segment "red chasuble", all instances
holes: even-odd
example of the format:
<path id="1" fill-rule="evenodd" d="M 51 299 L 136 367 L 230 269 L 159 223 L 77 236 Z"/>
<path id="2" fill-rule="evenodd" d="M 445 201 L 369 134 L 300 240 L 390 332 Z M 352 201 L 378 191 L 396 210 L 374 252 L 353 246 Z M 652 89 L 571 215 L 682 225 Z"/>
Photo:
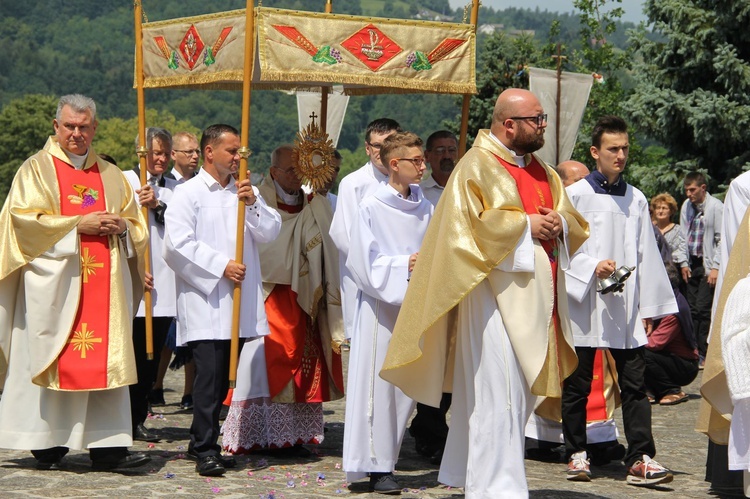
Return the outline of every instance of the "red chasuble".
<path id="1" fill-rule="evenodd" d="M 294 388 L 294 397 L 296 403 L 316 403 L 330 401 L 330 380 L 317 323 L 306 314 L 297 302 L 297 295 L 289 285 L 276 284 L 265 302 L 265 306 L 271 335 L 264 337 L 266 364 L 271 399 L 276 396 L 292 381 Z M 294 206 L 278 203 L 278 209 L 290 213 L 299 213 L 302 209 L 302 205 Z M 335 353 L 332 360 L 335 364 L 333 372 L 341 372 L 341 356 Z M 343 387 L 343 379 L 333 381 Z"/>
<path id="2" fill-rule="evenodd" d="M 59 382 L 61 390 L 91 390 L 107 388 L 107 365 L 109 338 L 110 256 L 108 237 L 80 234 L 81 276 L 81 288 L 77 313 L 68 341 L 58 359 Z M 97 163 L 85 170 L 77 170 L 59 159 L 54 159 L 61 199 L 60 214 L 66 216 L 84 215 L 96 211 L 106 211 L 103 185 Z"/>

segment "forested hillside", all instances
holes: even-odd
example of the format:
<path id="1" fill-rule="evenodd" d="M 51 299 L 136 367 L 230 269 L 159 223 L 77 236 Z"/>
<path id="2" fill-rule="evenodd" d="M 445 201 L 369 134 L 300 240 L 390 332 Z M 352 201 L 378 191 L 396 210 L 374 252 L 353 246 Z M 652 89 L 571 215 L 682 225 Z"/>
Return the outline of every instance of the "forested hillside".
<path id="1" fill-rule="evenodd" d="M 28 0 L 24 2 L 0 0 L 0 112 L 12 101 L 34 94 L 56 97 L 65 93 L 78 92 L 92 96 L 98 102 L 100 121 L 117 118 L 125 122 L 136 117 L 136 95 L 133 86 L 133 3 L 120 0 Z M 375 117 L 388 116 L 400 121 L 404 127 L 424 136 L 454 120 L 460 111 L 459 97 L 434 95 L 386 95 L 352 98 L 338 147 L 345 150 L 345 171 L 362 162 L 363 129 Z M 158 118 L 190 124 L 197 130 L 217 121 L 239 126 L 241 99 L 239 92 L 217 91 L 150 90 L 146 92 L 147 108 L 159 111 Z M 297 127 L 295 97 L 278 92 L 266 91 L 253 93 L 250 130 L 251 166 L 255 171 L 266 171 L 270 151 L 279 144 L 293 140 Z M 560 22 L 558 41 L 574 45 L 579 22 L 577 16 L 519 9 L 496 11 L 482 7 L 480 11 L 480 23 L 502 24 L 506 30 L 535 30 L 539 44 L 546 42 L 550 26 L 555 18 Z M 349 14 L 408 18 L 425 9 L 461 20 L 464 10 L 451 11 L 447 0 L 334 0 L 334 12 Z M 207 2 L 203 0 L 143 0 L 143 8 L 150 22 L 245 7 L 245 0 L 225 0 L 221 2 Z M 263 0 L 263 6 L 318 11 L 324 10 L 325 0 Z M 612 40 L 624 44 L 625 29 L 618 29 Z M 0 165 L 5 165 L 11 156 L 0 149 Z M 133 156 L 117 158 L 121 164 L 128 165 L 136 160 Z M 479 50 L 485 37 L 480 37 Z"/>

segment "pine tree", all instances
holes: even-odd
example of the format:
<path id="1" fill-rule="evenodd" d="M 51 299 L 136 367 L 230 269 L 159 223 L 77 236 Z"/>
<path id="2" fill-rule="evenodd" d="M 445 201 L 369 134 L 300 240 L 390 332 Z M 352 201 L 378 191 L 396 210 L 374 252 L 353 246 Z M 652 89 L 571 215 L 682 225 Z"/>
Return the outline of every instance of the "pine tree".
<path id="1" fill-rule="evenodd" d="M 659 41 L 648 41 L 642 28 L 631 40 L 637 51 L 638 61 L 634 67 L 638 85 L 626 104 L 630 117 L 639 128 L 666 146 L 671 156 L 678 161 L 670 169 L 652 173 L 657 181 L 695 167 L 708 173 L 715 188 L 726 184 L 742 170 L 750 168 L 750 43 L 750 33 L 747 29 L 750 19 L 750 3 L 746 0 L 647 0 L 645 8 L 649 21 L 664 38 Z"/>

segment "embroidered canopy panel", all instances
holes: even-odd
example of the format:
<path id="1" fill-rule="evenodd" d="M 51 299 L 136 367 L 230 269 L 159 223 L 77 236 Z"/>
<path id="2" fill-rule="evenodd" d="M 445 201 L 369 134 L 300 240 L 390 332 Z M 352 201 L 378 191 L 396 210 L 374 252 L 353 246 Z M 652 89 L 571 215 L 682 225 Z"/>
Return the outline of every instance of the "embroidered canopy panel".
<path id="1" fill-rule="evenodd" d="M 254 10 L 256 39 L 252 77 L 253 88 L 289 90 L 342 84 L 346 94 L 398 93 L 419 92 L 466 94 L 476 93 L 475 64 L 475 32 L 471 24 L 388 19 L 296 11 L 258 7 Z M 245 32 L 245 9 L 143 24 L 143 48 L 144 88 L 208 88 L 241 89 L 243 79 Z"/>

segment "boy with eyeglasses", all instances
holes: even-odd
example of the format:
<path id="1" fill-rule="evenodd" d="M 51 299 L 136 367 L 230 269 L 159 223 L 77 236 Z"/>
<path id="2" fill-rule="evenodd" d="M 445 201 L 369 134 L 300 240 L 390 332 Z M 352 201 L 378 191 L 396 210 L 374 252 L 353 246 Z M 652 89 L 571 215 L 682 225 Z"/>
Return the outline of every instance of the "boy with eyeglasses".
<path id="1" fill-rule="evenodd" d="M 399 493 L 401 488 L 393 475 L 407 422 L 414 408 L 414 402 L 395 386 L 378 377 L 417 256 L 425 232 L 433 212 L 433 205 L 425 199 L 418 184 L 426 168 L 420 138 L 411 132 L 400 132 L 385 138 L 379 154 L 389 171 L 388 184 L 380 186 L 372 195 L 362 201 L 352 228 L 351 244 L 346 263 L 358 288 L 349 364 L 343 456 L 343 466 L 349 483 L 370 475 L 370 491 L 389 494 Z"/>

